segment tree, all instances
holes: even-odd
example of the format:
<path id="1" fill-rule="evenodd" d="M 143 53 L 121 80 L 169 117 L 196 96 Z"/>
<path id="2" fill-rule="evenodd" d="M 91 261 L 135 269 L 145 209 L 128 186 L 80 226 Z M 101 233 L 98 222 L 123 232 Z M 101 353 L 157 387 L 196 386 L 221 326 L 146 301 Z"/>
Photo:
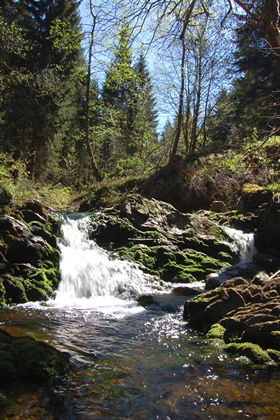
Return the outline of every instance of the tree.
<path id="1" fill-rule="evenodd" d="M 143 54 L 141 54 L 135 66 L 136 76 L 134 91 L 133 118 L 133 129 L 135 141 L 135 148 L 141 160 L 149 156 L 151 152 L 157 145 L 157 113 L 155 109 L 156 105 L 156 101 L 153 92 L 153 87 L 147 64 Z"/>
<path id="2" fill-rule="evenodd" d="M 213 149 L 217 150 L 220 149 L 227 148 L 231 139 L 231 134 L 236 134 L 238 129 L 235 125 L 236 117 L 236 105 L 233 101 L 232 96 L 232 92 L 228 92 L 226 89 L 222 89 L 220 92 L 214 107 L 209 118 L 208 124 L 208 128 L 209 138 L 211 140 Z M 235 139 L 235 146 L 236 144 L 236 137 Z"/>
<path id="3" fill-rule="evenodd" d="M 88 155 L 93 175 L 97 181 L 101 181 L 102 177 L 99 169 L 97 165 L 90 140 L 90 100 L 91 78 L 91 71 L 92 55 L 94 40 L 94 34 L 96 23 L 96 16 L 93 9 L 91 0 L 90 2 L 90 8 L 91 16 L 93 21 L 91 30 L 89 48 L 87 70 L 86 95 L 85 108 L 86 113 L 85 118 L 85 138 Z"/>
<path id="4" fill-rule="evenodd" d="M 36 178 L 59 175 L 61 158 L 73 145 L 78 112 L 80 106 L 82 87 L 82 80 L 84 76 L 84 65 L 81 48 L 81 34 L 79 25 L 78 4 L 76 0 L 46 0 L 38 2 L 33 0 L 11 1 L 12 10 L 7 19 L 22 29 L 26 46 L 25 55 L 12 63 L 18 69 L 23 69 L 24 77 L 11 84 L 3 105 L 7 111 L 4 120 L 4 129 L 5 137 L 13 148 L 18 148 L 23 158 L 29 162 L 29 169 L 32 176 Z"/>
<path id="5" fill-rule="evenodd" d="M 279 127 L 279 109 L 274 105 L 278 102 L 280 89 L 279 70 L 271 50 L 266 48 L 266 44 L 261 35 L 260 31 L 246 22 L 237 29 L 236 67 L 239 74 L 234 83 L 234 89 L 231 98 L 236 105 L 236 113 L 235 124 L 242 131 L 244 136 L 251 135 L 254 130 L 262 133 L 271 131 L 275 127 Z"/>
<path id="6" fill-rule="evenodd" d="M 136 77 L 136 72 L 132 65 L 132 53 L 130 45 L 130 36 L 131 30 L 128 24 L 124 24 L 117 33 L 117 44 L 114 49 L 114 59 L 107 69 L 105 82 L 104 82 L 102 94 L 105 108 L 104 117 L 104 122 L 107 127 L 113 130 L 109 131 L 103 149 L 106 153 L 103 157 L 104 161 L 111 161 L 114 165 L 119 159 L 124 159 L 135 154 L 136 150 L 135 143 L 135 138 L 133 133 L 134 99 L 134 92 Z"/>
<path id="7" fill-rule="evenodd" d="M 278 68 L 280 71 L 280 15 L 279 0 L 252 0 L 248 3 L 241 0 L 234 0 L 236 4 L 237 4 L 245 11 L 250 25 L 260 30 L 264 39 L 272 51 L 275 57 Z"/>

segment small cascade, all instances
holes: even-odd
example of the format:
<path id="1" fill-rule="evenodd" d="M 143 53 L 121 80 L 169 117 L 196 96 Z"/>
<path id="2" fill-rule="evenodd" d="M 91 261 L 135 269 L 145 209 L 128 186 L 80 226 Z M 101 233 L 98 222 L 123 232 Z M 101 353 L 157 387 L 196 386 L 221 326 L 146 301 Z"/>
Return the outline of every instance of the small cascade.
<path id="1" fill-rule="evenodd" d="M 89 240 L 88 235 L 88 225 L 90 220 L 88 216 L 77 220 L 70 220 L 68 217 L 61 227 L 61 240 L 59 245 L 61 253 L 60 269 L 61 273 L 61 278 L 56 297 L 55 302 L 64 305 L 72 305 L 79 300 L 86 300 L 88 305 L 91 300 L 92 305 L 96 305 L 99 302 L 105 305 L 111 300 L 117 299 L 127 301 L 132 299 L 137 295 L 143 293 L 149 293 L 151 290 L 151 283 L 155 282 L 152 276 L 144 273 L 137 264 L 122 260 L 113 258 L 111 254 L 99 247 L 93 240 Z"/>
<path id="2" fill-rule="evenodd" d="M 252 233 L 244 233 L 243 231 L 223 226 L 223 228 L 231 239 L 233 240 L 234 245 L 239 253 L 239 255 L 240 263 L 245 263 L 253 261 L 253 257 L 257 252 L 254 241 L 254 234 Z"/>

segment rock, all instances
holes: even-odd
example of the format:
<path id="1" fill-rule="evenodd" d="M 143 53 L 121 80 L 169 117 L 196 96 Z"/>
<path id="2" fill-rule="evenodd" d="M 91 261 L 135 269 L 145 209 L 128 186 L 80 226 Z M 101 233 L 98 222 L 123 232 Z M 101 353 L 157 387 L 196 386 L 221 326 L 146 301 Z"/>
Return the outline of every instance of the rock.
<path id="1" fill-rule="evenodd" d="M 0 231 L 2 235 L 6 233 L 6 234 L 9 233 L 15 236 L 16 237 L 23 237 L 23 236 L 27 238 L 31 236 L 31 233 L 29 227 L 24 223 L 18 220 L 11 216 L 3 216 L 0 220 Z"/>
<path id="2" fill-rule="evenodd" d="M 46 214 L 40 206 L 38 202 L 31 203 L 40 213 L 34 213 L 33 210 L 16 210 L 13 215 L 7 215 L 0 218 L 0 244 L 1 260 L 0 267 L 1 271 L 0 284 L 0 306 L 13 303 L 22 303 L 32 300 L 45 300 L 51 295 L 58 285 L 59 279 L 59 252 L 57 246 L 57 240 L 49 230 L 53 225 L 53 219 Z M 30 222 L 23 221 L 23 215 L 29 214 L 27 218 Z M 21 220 L 16 219 L 20 216 Z"/>
<path id="3" fill-rule="evenodd" d="M 240 209 L 242 212 L 257 211 L 258 207 L 265 203 L 272 203 L 273 197 L 272 191 L 264 187 L 259 186 L 255 184 L 248 184 L 243 185 L 241 192 L 241 198 Z"/>
<path id="4" fill-rule="evenodd" d="M 172 294 L 173 293 L 180 296 L 192 296 L 197 295 L 201 293 L 202 292 L 198 290 L 190 287 L 184 286 L 178 286 L 180 287 L 176 287 L 172 290 Z"/>
<path id="5" fill-rule="evenodd" d="M 35 382 L 49 383 L 53 381 L 58 375 L 62 375 L 66 370 L 69 365 L 69 354 L 57 350 L 53 347 L 45 343 L 37 341 L 30 337 L 13 337 L 5 331 L 0 329 L 0 368 L 1 374 L 0 381 L 3 384 L 14 381 L 18 379 Z"/>
<path id="6" fill-rule="evenodd" d="M 170 204 L 154 199 L 147 199 L 138 194 L 132 194 L 127 197 L 120 206 L 120 215 L 122 218 L 126 218 L 137 228 L 143 230 L 156 230 L 165 234 L 178 235 L 184 231 L 189 224 L 190 220 L 190 215 L 178 211 Z"/>
<path id="7" fill-rule="evenodd" d="M 0 207 L 5 206 L 9 204 L 11 202 L 12 196 L 11 192 L 8 190 L 6 186 L 2 185 L 0 185 Z"/>
<path id="8" fill-rule="evenodd" d="M 240 263 L 242 264 L 237 264 L 227 268 L 223 269 L 217 273 L 212 273 L 207 276 L 206 281 L 206 290 L 214 289 L 223 283 L 227 280 L 237 277 L 241 277 L 251 279 L 261 271 L 261 267 L 253 263 Z"/>
<path id="9" fill-rule="evenodd" d="M 48 216 L 45 209 L 43 205 L 40 201 L 33 199 L 32 199 L 25 202 L 23 207 L 22 209 L 27 211 L 32 212 L 37 215 L 41 216 L 43 219 L 47 219 L 48 217 Z M 34 220 L 36 219 L 31 219 Z"/>
<path id="10" fill-rule="evenodd" d="M 155 200 L 149 200 L 137 194 L 129 196 L 109 214 L 96 214 L 91 217 L 91 227 L 89 237 L 95 240 L 101 246 L 116 251 L 125 258 L 143 265 L 153 273 L 160 276 L 164 281 L 182 283 L 204 280 L 206 275 L 212 272 L 228 266 L 239 254 L 239 250 L 234 244 L 234 240 L 229 236 L 228 231 L 219 226 L 214 222 L 204 217 L 198 215 L 181 213 L 169 204 Z"/>
<path id="11" fill-rule="evenodd" d="M 210 211 L 218 213 L 223 213 L 227 212 L 227 208 L 224 202 L 222 201 L 213 201 L 210 207 Z"/>
<path id="12" fill-rule="evenodd" d="M 223 332 L 222 337 L 225 343 L 232 343 L 225 348 L 230 352 L 234 350 L 239 354 L 244 354 L 256 363 L 258 359 L 251 355 L 250 357 L 243 351 L 247 346 L 248 342 L 251 350 L 256 349 L 255 345 L 259 346 L 266 362 L 280 363 L 280 358 L 278 358 L 280 349 L 280 278 L 269 279 L 259 279 L 255 282 L 240 277 L 228 280 L 215 289 L 202 294 L 186 302 L 183 315 L 185 320 L 189 322 L 189 325 L 197 329 L 206 333 L 209 331 L 209 337 L 212 338 L 216 335 L 210 331 L 220 325 Z"/>
<path id="13" fill-rule="evenodd" d="M 225 346 L 225 350 L 230 353 L 235 355 L 244 356 L 251 360 L 254 364 L 260 365 L 267 364 L 273 364 L 273 358 L 269 356 L 268 352 L 264 351 L 260 346 L 253 344 L 249 342 L 250 343 L 231 343 Z"/>
<path id="14" fill-rule="evenodd" d="M 264 207 L 261 211 L 259 217 L 259 222 L 257 231 L 259 239 L 259 244 L 260 252 L 265 252 L 270 249 L 272 251 L 269 253 L 273 255 L 273 249 L 274 251 L 274 256 L 280 258 L 280 203 L 273 203 L 268 206 Z M 278 266 L 280 270 L 280 263 Z"/>

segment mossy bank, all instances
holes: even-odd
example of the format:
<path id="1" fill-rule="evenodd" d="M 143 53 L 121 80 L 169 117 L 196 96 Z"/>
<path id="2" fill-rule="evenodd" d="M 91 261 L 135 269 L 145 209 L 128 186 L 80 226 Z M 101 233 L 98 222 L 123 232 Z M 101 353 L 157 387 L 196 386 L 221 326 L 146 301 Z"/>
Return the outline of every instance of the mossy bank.
<path id="1" fill-rule="evenodd" d="M 0 217 L 0 306 L 31 301 L 42 300 L 47 300 L 57 288 L 60 279 L 59 272 L 59 251 L 57 245 L 57 239 L 56 235 L 57 223 L 53 217 L 48 213 L 38 201 L 34 200 L 30 200 L 20 207 L 15 207 L 11 204 Z"/>

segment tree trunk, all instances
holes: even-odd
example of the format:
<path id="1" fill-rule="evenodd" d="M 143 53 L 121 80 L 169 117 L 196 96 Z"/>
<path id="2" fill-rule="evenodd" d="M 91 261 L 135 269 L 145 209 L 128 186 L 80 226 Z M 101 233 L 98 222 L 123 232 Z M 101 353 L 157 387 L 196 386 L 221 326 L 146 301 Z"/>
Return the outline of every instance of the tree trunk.
<path id="1" fill-rule="evenodd" d="M 91 36 L 90 41 L 88 61 L 87 75 L 86 94 L 86 111 L 85 134 L 85 138 L 87 150 L 90 162 L 91 169 L 94 177 L 99 183 L 102 179 L 101 174 L 96 162 L 90 141 L 89 135 L 90 101 L 90 96 L 91 74 L 91 65 L 92 53 L 94 38 L 94 33 L 96 22 L 96 17 L 93 13 L 92 8 L 92 4 L 90 1 L 90 7 L 91 15 L 93 18 L 93 23 L 91 31 Z"/>
<path id="2" fill-rule="evenodd" d="M 185 61 L 186 49 L 184 37 L 181 39 L 182 43 L 182 47 L 181 68 L 181 84 L 179 98 L 179 105 L 178 109 L 177 124 L 174 139 L 172 150 L 170 155 L 169 164 L 170 162 L 171 164 L 174 159 L 177 152 L 182 127 L 183 119 L 184 94 L 185 86 Z"/>

